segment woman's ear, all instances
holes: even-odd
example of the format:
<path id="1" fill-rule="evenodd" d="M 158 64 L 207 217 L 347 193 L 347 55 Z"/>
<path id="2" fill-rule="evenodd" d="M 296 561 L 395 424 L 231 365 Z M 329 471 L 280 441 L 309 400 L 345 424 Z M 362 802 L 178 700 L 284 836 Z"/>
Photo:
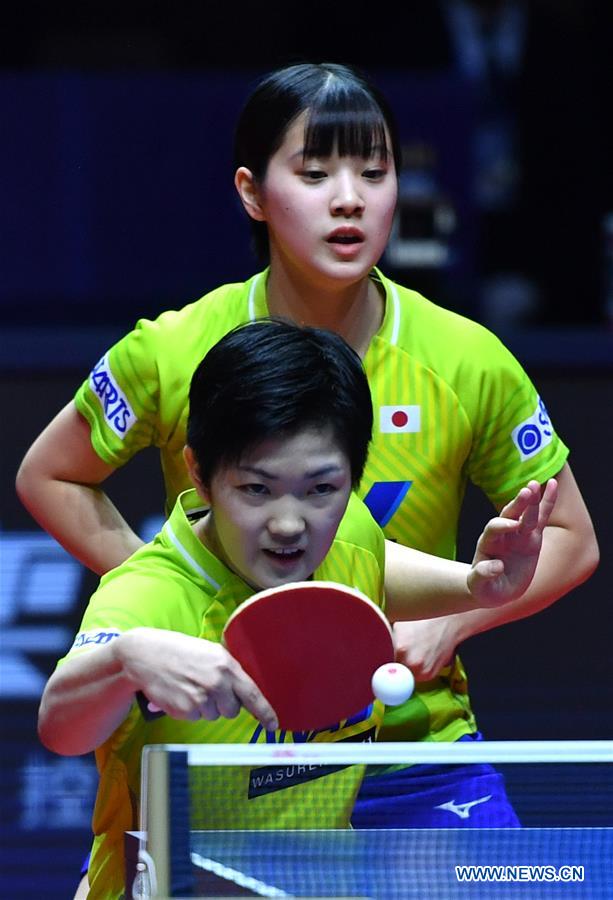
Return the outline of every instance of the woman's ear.
<path id="1" fill-rule="evenodd" d="M 260 193 L 260 189 L 252 172 L 248 168 L 240 166 L 236 171 L 235 176 L 234 183 L 242 203 L 248 215 L 256 221 L 265 221 L 265 216 L 262 207 Z"/>
<path id="2" fill-rule="evenodd" d="M 199 466 L 195 458 L 192 448 L 187 444 L 183 449 L 183 456 L 188 472 L 190 478 L 200 498 L 204 501 L 206 505 L 209 505 L 209 492 L 202 480 Z"/>

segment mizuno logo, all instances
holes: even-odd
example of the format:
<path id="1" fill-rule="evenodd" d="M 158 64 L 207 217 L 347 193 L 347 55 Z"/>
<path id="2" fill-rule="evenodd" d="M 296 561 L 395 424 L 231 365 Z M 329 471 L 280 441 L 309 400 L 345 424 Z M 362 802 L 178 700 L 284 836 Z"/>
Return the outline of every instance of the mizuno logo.
<path id="1" fill-rule="evenodd" d="M 437 806 L 434 808 L 445 810 L 452 812 L 462 819 L 468 819 L 470 816 L 470 809 L 476 805 L 489 801 L 492 795 L 488 795 L 473 801 L 460 804 L 456 804 L 455 800 L 451 800 L 443 804 Z"/>

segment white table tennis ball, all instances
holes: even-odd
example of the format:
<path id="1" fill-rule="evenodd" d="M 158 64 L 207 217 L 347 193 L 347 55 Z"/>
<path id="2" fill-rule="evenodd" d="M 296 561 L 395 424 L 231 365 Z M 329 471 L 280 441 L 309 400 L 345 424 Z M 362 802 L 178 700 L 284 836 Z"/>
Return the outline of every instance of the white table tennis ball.
<path id="1" fill-rule="evenodd" d="M 404 665 L 397 663 L 388 663 L 379 667 L 375 672 L 372 678 L 372 689 L 375 697 L 387 705 L 394 706 L 401 704 L 410 698 L 414 690 L 415 682 L 412 672 Z"/>

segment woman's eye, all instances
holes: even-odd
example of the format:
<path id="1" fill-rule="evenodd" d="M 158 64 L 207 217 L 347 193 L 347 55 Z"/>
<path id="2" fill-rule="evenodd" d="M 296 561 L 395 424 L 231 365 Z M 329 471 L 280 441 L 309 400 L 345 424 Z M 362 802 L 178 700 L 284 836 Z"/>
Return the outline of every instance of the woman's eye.
<path id="1" fill-rule="evenodd" d="M 264 484 L 258 483 L 249 483 L 238 486 L 242 492 L 252 496 L 258 496 L 265 495 L 268 489 Z"/>
<path id="2" fill-rule="evenodd" d="M 312 489 L 312 493 L 318 496 L 324 496 L 335 492 L 337 489 L 334 485 L 327 483 L 316 484 Z"/>
<path id="3" fill-rule="evenodd" d="M 325 171 L 319 170 L 315 170 L 303 170 L 302 175 L 306 180 L 311 181 L 319 181 L 325 179 L 327 176 Z"/>
<path id="4" fill-rule="evenodd" d="M 385 176 L 386 172 L 385 168 L 377 167 L 373 167 L 367 169 L 363 171 L 362 176 L 369 180 L 381 180 Z"/>

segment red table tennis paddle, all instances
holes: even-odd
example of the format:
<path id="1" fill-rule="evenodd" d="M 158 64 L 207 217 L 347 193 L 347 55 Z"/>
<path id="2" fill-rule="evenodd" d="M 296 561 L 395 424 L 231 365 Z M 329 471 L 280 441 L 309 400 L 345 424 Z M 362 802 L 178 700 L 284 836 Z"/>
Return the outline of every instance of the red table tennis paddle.
<path id="1" fill-rule="evenodd" d="M 372 676 L 378 666 L 394 661 L 394 650 L 390 625 L 381 610 L 368 598 L 357 590 L 329 582 L 310 581 L 293 583 L 259 592 L 237 608 L 227 621 L 223 634 L 223 642 L 228 650 L 254 680 L 277 714 L 280 728 L 294 731 L 326 728 L 356 713 L 373 701 Z"/>
<path id="2" fill-rule="evenodd" d="M 295 731 L 324 729 L 356 713 L 373 701 L 372 675 L 381 666 L 394 661 L 394 651 L 391 628 L 382 611 L 360 591 L 333 582 L 309 581 L 289 584 L 261 591 L 240 605 L 228 619 L 221 638 L 228 650 L 254 680 L 277 714 L 280 728 Z M 136 694 L 143 716 L 148 720 L 164 715 L 163 711 L 149 703 L 142 692 Z"/>

